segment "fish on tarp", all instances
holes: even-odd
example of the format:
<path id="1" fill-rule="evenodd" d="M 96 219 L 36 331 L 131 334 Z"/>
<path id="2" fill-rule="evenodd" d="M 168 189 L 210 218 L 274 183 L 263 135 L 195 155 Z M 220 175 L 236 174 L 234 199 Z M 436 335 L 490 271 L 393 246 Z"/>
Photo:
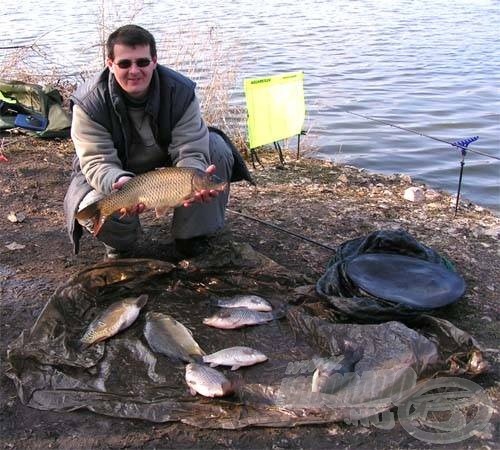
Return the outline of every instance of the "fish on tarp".
<path id="1" fill-rule="evenodd" d="M 267 312 L 255 311 L 245 308 L 224 308 L 209 317 L 203 319 L 203 323 L 216 328 L 225 329 L 236 329 L 244 326 L 261 324 L 281 318 L 285 315 L 284 309 L 274 312 Z"/>
<path id="2" fill-rule="evenodd" d="M 243 346 L 235 346 L 218 351 L 208 355 L 203 356 L 203 362 L 210 364 L 210 367 L 215 367 L 221 365 L 226 366 L 230 366 L 233 371 L 243 366 L 249 366 L 268 360 L 267 356 L 255 349 Z"/>
<path id="3" fill-rule="evenodd" d="M 234 384 L 229 380 L 220 372 L 214 369 L 198 363 L 190 363 L 186 365 L 185 374 L 185 379 L 192 395 L 196 395 L 198 393 L 206 397 L 219 397 L 231 394 L 234 392 Z"/>
<path id="4" fill-rule="evenodd" d="M 355 364 L 362 358 L 363 354 L 362 349 L 354 347 L 354 345 L 350 344 L 345 347 L 343 358 L 338 362 L 330 358 L 317 361 L 316 365 L 316 369 L 313 375 L 311 385 L 311 392 L 317 392 L 331 394 L 337 391 L 346 385 L 357 376 L 354 370 Z"/>
<path id="5" fill-rule="evenodd" d="M 272 305 L 268 301 L 261 297 L 256 295 L 250 294 L 244 294 L 238 295 L 228 298 L 216 298 L 212 300 L 212 303 L 219 307 L 230 308 L 245 308 L 257 311 L 268 312 L 273 310 Z"/>
<path id="6" fill-rule="evenodd" d="M 187 362 L 193 362 L 202 357 L 205 353 L 194 339 L 191 331 L 182 324 L 169 315 L 156 312 L 148 312 L 146 315 L 146 321 L 144 329 L 144 335 L 151 349 L 154 351 L 165 355 L 176 360 L 181 360 Z"/>
<path id="7" fill-rule="evenodd" d="M 91 220 L 93 224 L 92 235 L 97 235 L 105 221 L 111 214 L 124 209 L 130 209 L 139 204 L 144 204 L 147 209 L 155 209 L 157 217 L 165 215 L 168 209 L 180 206 L 187 200 L 194 197 L 195 192 L 203 190 L 214 190 L 221 191 L 225 189 L 227 183 L 215 175 L 204 172 L 198 169 L 190 168 L 170 167 L 156 170 L 141 174 L 131 179 L 120 189 L 115 191 L 98 201 L 87 206 L 76 214 L 77 220 Z"/>
<path id="8" fill-rule="evenodd" d="M 119 332 L 129 327 L 137 318 L 142 308 L 147 302 L 148 298 L 148 294 L 143 294 L 136 298 L 128 298 L 113 303 L 96 317 L 89 325 L 79 343 L 79 348 L 82 350 L 93 344 L 100 342 L 113 336 Z"/>

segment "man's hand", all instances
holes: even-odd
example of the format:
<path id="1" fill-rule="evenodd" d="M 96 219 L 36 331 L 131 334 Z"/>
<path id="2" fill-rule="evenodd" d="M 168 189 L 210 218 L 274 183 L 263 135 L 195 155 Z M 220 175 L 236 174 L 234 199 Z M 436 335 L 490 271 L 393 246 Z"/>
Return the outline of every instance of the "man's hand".
<path id="1" fill-rule="evenodd" d="M 216 190 L 203 190 L 195 192 L 194 197 L 184 202 L 182 206 L 187 207 L 194 203 L 205 203 L 210 202 L 212 198 L 215 198 L 220 192 Z M 208 174 L 211 175 L 215 173 L 216 169 L 216 165 L 211 165 L 204 171 Z"/>
<path id="2" fill-rule="evenodd" d="M 141 213 L 146 209 L 144 204 L 140 203 L 130 208 L 121 208 L 119 211 L 122 217 L 126 215 L 137 215 Z M 112 184 L 112 190 L 120 190 L 129 180 L 134 178 L 129 176 L 121 176 L 116 182 Z"/>
<path id="3" fill-rule="evenodd" d="M 134 177 L 126 176 L 121 176 L 116 182 L 112 184 L 112 189 L 115 190 L 120 190 L 129 180 L 133 178 Z"/>

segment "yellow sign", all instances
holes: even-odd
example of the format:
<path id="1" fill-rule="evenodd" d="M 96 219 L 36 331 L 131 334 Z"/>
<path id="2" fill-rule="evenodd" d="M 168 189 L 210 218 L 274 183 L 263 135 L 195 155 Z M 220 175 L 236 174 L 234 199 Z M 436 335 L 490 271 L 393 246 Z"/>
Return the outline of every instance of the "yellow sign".
<path id="1" fill-rule="evenodd" d="M 296 135 L 301 133 L 305 117 L 305 108 L 303 82 L 304 76 L 303 72 L 295 72 L 274 76 L 244 80 L 244 89 L 248 115 L 247 120 L 249 140 L 249 145 L 251 149 Z"/>

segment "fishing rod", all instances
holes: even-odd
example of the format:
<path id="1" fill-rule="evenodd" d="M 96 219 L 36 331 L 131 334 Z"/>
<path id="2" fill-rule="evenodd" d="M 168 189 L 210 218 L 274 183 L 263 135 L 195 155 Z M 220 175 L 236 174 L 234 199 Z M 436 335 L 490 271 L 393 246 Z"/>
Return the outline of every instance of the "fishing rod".
<path id="1" fill-rule="evenodd" d="M 254 217 L 228 208 L 225 210 L 232 213 L 246 218 L 255 221 L 271 228 L 273 228 L 293 236 L 314 244 L 323 248 L 336 252 L 336 249 L 307 237 L 293 232 L 273 224 Z"/>
<path id="2" fill-rule="evenodd" d="M 461 151 L 461 155 L 459 179 L 458 183 L 455 210 L 455 215 L 457 214 L 463 177 L 463 173 L 465 162 L 465 158 L 467 151 L 481 155 L 493 159 L 500 160 L 500 158 L 477 150 L 469 149 L 468 145 L 479 139 L 479 136 L 475 136 L 454 142 L 450 142 L 446 140 L 438 138 L 398 125 L 382 120 L 348 110 L 341 110 L 347 113 L 356 116 L 375 122 L 389 126 L 424 137 L 459 148 Z"/>

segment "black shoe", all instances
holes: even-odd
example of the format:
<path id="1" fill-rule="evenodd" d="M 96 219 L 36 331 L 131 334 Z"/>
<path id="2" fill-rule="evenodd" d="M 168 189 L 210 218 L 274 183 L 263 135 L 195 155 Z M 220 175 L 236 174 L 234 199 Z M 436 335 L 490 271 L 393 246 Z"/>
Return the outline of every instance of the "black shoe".
<path id="1" fill-rule="evenodd" d="M 209 240 L 207 236 L 198 236 L 193 238 L 185 239 L 175 239 L 175 252 L 178 257 L 183 258 L 192 258 L 200 255 L 208 249 L 209 245 Z"/>
<path id="2" fill-rule="evenodd" d="M 105 249 L 105 259 L 117 259 L 128 258 L 132 257 L 132 251 L 130 250 L 119 250 L 105 244 L 104 243 Z"/>

